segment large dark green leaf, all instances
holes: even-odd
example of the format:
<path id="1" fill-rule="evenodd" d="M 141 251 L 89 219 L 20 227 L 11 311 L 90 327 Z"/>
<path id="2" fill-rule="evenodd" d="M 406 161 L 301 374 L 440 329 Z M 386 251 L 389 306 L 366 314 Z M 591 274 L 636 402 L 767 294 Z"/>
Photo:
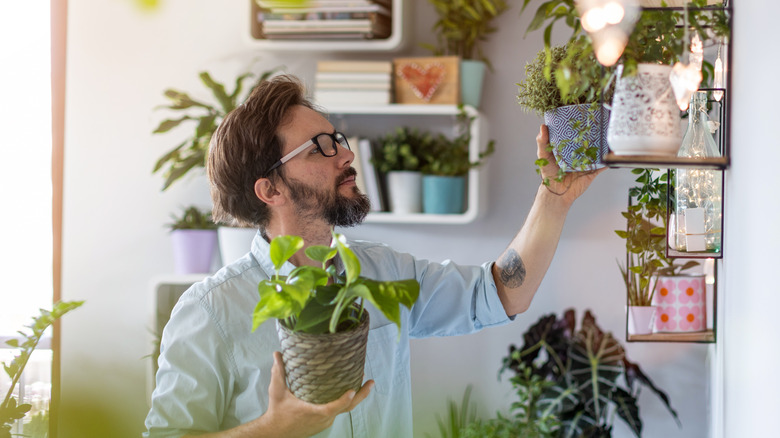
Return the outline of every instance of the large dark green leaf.
<path id="1" fill-rule="evenodd" d="M 570 375 L 585 402 L 585 408 L 593 418 L 605 420 L 608 412 L 608 405 L 613 401 L 611 397 L 617 387 L 617 379 L 623 373 L 622 361 L 625 356 L 622 346 L 614 339 L 610 333 L 604 333 L 597 325 L 593 316 L 590 311 L 586 311 L 580 330 L 574 337 L 571 352 L 571 366 Z"/>
<path id="2" fill-rule="evenodd" d="M 667 394 L 655 385 L 653 381 L 646 375 L 637 363 L 630 362 L 626 357 L 623 361 L 625 372 L 625 378 L 628 385 L 633 392 L 636 385 L 641 384 L 646 386 L 661 399 L 679 426 L 681 426 L 677 411 L 672 408 L 670 400 Z"/>
<path id="3" fill-rule="evenodd" d="M 305 305 L 297 319 L 294 329 L 297 331 L 316 334 L 328 333 L 330 316 L 335 308 L 335 304 L 324 304 L 317 299 L 312 299 Z"/>

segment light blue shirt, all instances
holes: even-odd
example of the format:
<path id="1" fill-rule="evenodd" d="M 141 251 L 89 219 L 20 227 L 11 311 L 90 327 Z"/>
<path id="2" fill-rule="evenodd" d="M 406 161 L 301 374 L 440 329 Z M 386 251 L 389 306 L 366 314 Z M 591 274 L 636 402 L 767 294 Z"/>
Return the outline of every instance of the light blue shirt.
<path id="1" fill-rule="evenodd" d="M 251 315 L 259 299 L 257 284 L 275 273 L 268 255 L 269 245 L 258 232 L 250 253 L 187 290 L 176 304 L 162 335 L 158 370 L 144 437 L 179 437 L 184 434 L 225 430 L 256 419 L 267 410 L 272 353 L 281 349 L 274 322 L 269 320 L 252 333 Z M 396 326 L 372 306 L 366 306 L 371 315 L 364 379 L 375 379 L 375 385 L 368 397 L 350 413 L 338 415 L 331 427 L 315 437 L 407 438 L 413 436 L 410 372 L 410 338 L 469 334 L 486 327 L 504 324 L 509 320 L 499 299 L 491 271 L 492 261 L 480 266 L 460 266 L 452 262 L 434 263 L 395 251 L 385 245 L 362 241 L 354 241 L 349 244 L 361 262 L 361 275 L 381 281 L 415 278 L 420 282 L 420 297 L 411 310 L 402 307 L 400 341 Z M 282 269 L 282 274 L 288 273 L 295 267 L 288 262 Z"/>

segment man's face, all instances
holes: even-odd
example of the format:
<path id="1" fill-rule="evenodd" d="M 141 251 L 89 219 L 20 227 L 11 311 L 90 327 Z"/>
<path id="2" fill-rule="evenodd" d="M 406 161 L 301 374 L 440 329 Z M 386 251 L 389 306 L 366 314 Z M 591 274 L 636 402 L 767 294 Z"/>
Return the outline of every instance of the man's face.
<path id="1" fill-rule="evenodd" d="M 299 217 L 311 220 L 323 220 L 330 225 L 339 226 L 353 226 L 361 223 L 370 209 L 368 197 L 361 193 L 355 184 L 355 170 L 350 166 L 355 155 L 348 149 L 338 146 L 338 153 L 332 157 L 325 157 L 316 150 L 317 146 L 313 145 L 294 157 L 284 164 L 282 182 L 289 190 L 289 195 Z M 280 135 L 284 143 L 283 154 L 288 153 L 318 134 L 335 132 L 333 126 L 317 112 L 302 106 L 296 106 L 290 110 L 290 119 L 280 130 Z"/>

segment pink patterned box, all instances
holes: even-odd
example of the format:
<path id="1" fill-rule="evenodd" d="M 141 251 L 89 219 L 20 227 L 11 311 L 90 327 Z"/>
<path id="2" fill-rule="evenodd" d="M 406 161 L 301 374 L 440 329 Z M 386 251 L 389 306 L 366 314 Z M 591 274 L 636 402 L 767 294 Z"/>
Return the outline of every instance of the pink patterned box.
<path id="1" fill-rule="evenodd" d="M 653 332 L 695 332 L 707 330 L 706 284 L 704 275 L 683 275 L 681 276 L 660 276 L 656 279 L 655 292 L 652 304 L 658 307 L 653 328 Z"/>

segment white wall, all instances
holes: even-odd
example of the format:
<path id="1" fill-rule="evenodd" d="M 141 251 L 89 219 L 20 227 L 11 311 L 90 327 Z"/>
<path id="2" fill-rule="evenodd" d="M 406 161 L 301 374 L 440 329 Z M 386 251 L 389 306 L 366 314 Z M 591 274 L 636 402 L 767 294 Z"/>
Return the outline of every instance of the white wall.
<path id="1" fill-rule="evenodd" d="M 775 54 L 777 49 L 768 49 L 765 43 L 770 37 L 770 29 L 776 29 L 775 17 L 780 16 L 780 4 L 739 1 L 735 15 L 734 78 L 732 164 L 727 183 L 725 253 L 727 293 L 724 297 L 724 324 L 722 350 L 724 361 L 725 437 L 772 436 L 777 434 L 777 411 L 780 405 L 776 396 L 780 391 L 780 382 L 774 376 L 780 356 L 775 334 L 778 308 L 780 304 L 776 257 L 771 255 L 780 243 L 780 204 L 775 200 L 778 189 L 775 166 L 780 160 L 780 142 L 777 135 L 776 111 L 773 104 L 780 62 Z"/>
<path id="2" fill-rule="evenodd" d="M 152 110 L 163 102 L 162 90 L 172 86 L 208 99 L 196 76 L 200 70 L 210 70 L 218 80 L 230 80 L 259 56 L 261 70 L 281 64 L 310 80 L 316 62 L 310 54 L 261 53 L 245 45 L 248 0 L 166 0 L 155 13 L 142 13 L 123 0 L 69 0 L 63 290 L 64 299 L 86 299 L 86 305 L 63 320 L 62 366 L 63 414 L 61 438 L 93 436 L 138 437 L 147 410 L 145 384 L 149 340 L 151 279 L 173 271 L 171 250 L 164 225 L 178 207 L 192 202 L 209 203 L 204 178 L 193 178 L 161 194 L 162 177 L 149 173 L 156 159 L 176 142 L 173 136 L 150 135 L 163 115 Z M 624 339 L 624 296 L 616 259 L 623 257 L 622 241 L 611 231 L 623 227 L 621 214 L 632 179 L 628 170 L 614 169 L 602 174 L 571 210 L 556 257 L 531 309 L 513 324 L 467 337 L 414 341 L 412 359 L 417 435 L 436 434 L 434 412 L 443 413 L 447 396 L 459 399 L 468 383 L 475 384 L 474 398 L 484 416 L 506 409 L 513 399 L 508 381 L 497 381 L 496 374 L 510 343 L 521 343 L 520 334 L 543 313 L 562 312 L 565 308 L 592 309 L 603 328 Z M 462 263 L 481 263 L 496 257 L 519 228 L 533 200 L 538 180 L 533 168 L 536 133 L 541 120 L 520 110 L 515 101 L 516 83 L 523 78 L 523 66 L 541 47 L 541 34 L 522 39 L 530 15 L 520 18 L 518 4 L 499 19 L 500 31 L 492 37 L 487 50 L 497 70 L 487 78 L 482 108 L 498 150 L 489 163 L 487 208 L 475 223 L 463 226 L 393 225 L 366 225 L 348 231 L 351 236 L 384 240 L 397 248 L 434 260 L 454 259 Z M 642 365 L 649 376 L 668 393 L 684 424 L 679 430 L 659 402 L 646 391 L 640 401 L 646 436 L 707 437 L 708 374 L 706 362 L 708 346 L 683 344 L 625 344 L 630 358 Z M 413 2 L 417 40 L 431 42 L 432 8 L 423 0 Z M 414 44 L 397 55 L 429 55 Z M 625 427 L 617 425 L 615 437 L 631 436 Z M 359 57 L 354 54 L 329 54 L 325 57 Z M 376 59 L 395 55 L 371 54 L 363 57 Z"/>

